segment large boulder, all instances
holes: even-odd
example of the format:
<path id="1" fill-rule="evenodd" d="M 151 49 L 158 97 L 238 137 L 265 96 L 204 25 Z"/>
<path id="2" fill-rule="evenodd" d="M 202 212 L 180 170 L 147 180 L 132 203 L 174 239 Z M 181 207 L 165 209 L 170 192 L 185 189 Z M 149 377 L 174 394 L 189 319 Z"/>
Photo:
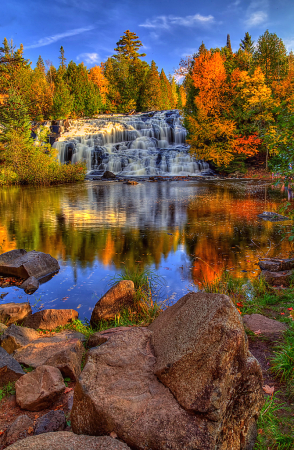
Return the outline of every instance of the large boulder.
<path id="1" fill-rule="evenodd" d="M 25 373 L 19 363 L 1 347 L 0 348 L 0 388 L 7 384 L 9 383 L 7 382 L 12 382 L 16 381 L 25 374 Z"/>
<path id="2" fill-rule="evenodd" d="M 10 355 L 17 349 L 21 348 L 25 346 L 30 342 L 39 338 L 39 333 L 33 329 L 19 326 L 12 324 L 7 329 L 0 337 L 0 343 L 1 347 L 5 349 Z"/>
<path id="3" fill-rule="evenodd" d="M 74 320 L 78 319 L 78 312 L 72 309 L 59 309 L 61 310 L 53 309 L 47 309 L 45 310 L 39 311 L 25 318 L 23 325 L 30 328 L 38 329 L 51 330 L 57 328 L 58 326 L 62 326 L 66 325 L 70 323 Z"/>
<path id="4" fill-rule="evenodd" d="M 107 292 L 96 304 L 92 313 L 90 322 L 92 326 L 95 326 L 99 321 L 104 320 L 111 320 L 115 318 L 123 309 L 134 306 L 134 300 L 135 292 L 134 283 L 130 280 L 122 280 L 114 286 L 110 288 Z"/>
<path id="5" fill-rule="evenodd" d="M 58 261 L 50 255 L 41 252 L 33 251 L 27 252 L 24 250 L 14 250 L 0 255 L 0 273 L 7 275 L 10 275 L 26 279 L 30 277 L 41 278 L 58 271 L 60 268 Z"/>
<path id="6" fill-rule="evenodd" d="M 84 351 L 84 347 L 82 343 L 86 338 L 80 333 L 74 332 L 62 332 L 50 337 L 40 338 L 31 342 L 24 347 L 15 351 L 14 356 L 17 361 L 21 364 L 35 368 L 42 365 L 57 367 L 65 377 L 70 377 L 73 381 L 80 375 L 82 358 Z"/>
<path id="7" fill-rule="evenodd" d="M 12 303 L 8 303 L 0 305 L 0 322 L 3 323 L 8 326 L 14 323 L 16 323 L 21 322 L 24 318 L 32 313 L 31 307 L 29 303 L 28 302 L 18 303 L 10 302 Z"/>
<path id="8" fill-rule="evenodd" d="M 290 270 L 294 268 L 294 259 L 285 259 L 271 258 L 273 259 L 262 260 L 258 262 L 259 267 L 263 270 L 266 270 L 272 272 L 277 272 L 281 271 Z"/>
<path id="9" fill-rule="evenodd" d="M 15 385 L 16 393 L 16 403 L 23 409 L 31 411 L 40 411 L 50 406 L 65 390 L 65 384 L 60 370 L 54 367 L 44 365 L 39 367 L 34 371 L 26 374 L 17 381 Z"/>
<path id="10" fill-rule="evenodd" d="M 90 436 L 76 435 L 71 432 L 61 431 L 59 432 L 47 433 L 27 438 L 8 447 L 7 450 L 82 450 L 130 450 L 130 448 L 125 444 L 108 436 Z"/>
<path id="11" fill-rule="evenodd" d="M 131 327 L 117 327 L 113 328 L 110 328 L 106 330 L 99 332 L 93 333 L 89 338 L 87 344 L 88 347 L 91 348 L 98 346 L 108 341 L 109 338 L 113 336 L 113 335 L 122 331 L 130 330 L 128 329 Z"/>
<path id="12" fill-rule="evenodd" d="M 112 334 L 106 342 L 89 351 L 85 367 L 76 385 L 71 419 L 74 433 L 98 435 L 107 434 L 113 431 L 133 449 L 170 450 L 233 450 L 252 450 L 256 433 L 256 421 L 263 403 L 262 372 L 257 360 L 250 354 L 241 318 L 229 297 L 224 295 L 199 293 L 187 295 L 160 315 L 148 329 L 136 327 Z"/>
<path id="13" fill-rule="evenodd" d="M 104 179 L 115 179 L 116 177 L 116 176 L 113 172 L 109 171 L 105 171 L 102 177 Z"/>
<path id="14" fill-rule="evenodd" d="M 4 448 L 18 441 L 27 437 L 34 432 L 34 423 L 32 419 L 26 415 L 22 415 L 17 417 L 15 421 L 11 424 L 9 426 L 5 431 L 2 437 L 0 437 L 0 448 Z"/>

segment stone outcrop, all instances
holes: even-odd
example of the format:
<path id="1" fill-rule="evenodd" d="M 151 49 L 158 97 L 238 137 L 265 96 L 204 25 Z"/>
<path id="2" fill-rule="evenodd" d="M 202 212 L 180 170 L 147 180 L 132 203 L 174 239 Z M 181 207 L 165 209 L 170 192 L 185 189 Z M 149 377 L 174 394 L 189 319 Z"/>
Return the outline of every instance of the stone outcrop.
<path id="1" fill-rule="evenodd" d="M 73 332 L 62 332 L 50 337 L 40 338 L 31 342 L 21 349 L 15 351 L 14 356 L 17 361 L 21 364 L 35 368 L 42 365 L 46 365 L 56 367 L 60 370 L 65 377 L 69 377 L 74 381 L 80 374 L 82 357 L 84 350 L 82 342 L 85 338 L 81 333 Z"/>
<path id="2" fill-rule="evenodd" d="M 88 347 L 91 348 L 98 346 L 106 342 L 111 337 L 115 334 L 121 332 L 121 331 L 125 331 L 130 329 L 130 327 L 114 327 L 116 328 L 112 328 L 99 332 L 97 332 L 91 335 L 87 343 Z"/>
<path id="3" fill-rule="evenodd" d="M 262 274 L 268 284 L 276 286 L 285 286 L 283 287 L 289 286 L 291 280 L 293 276 L 293 270 L 275 272 L 271 272 L 266 270 L 262 270 Z"/>
<path id="4" fill-rule="evenodd" d="M 64 411 L 60 410 L 56 410 L 58 411 L 51 411 L 48 413 L 40 417 L 37 421 L 35 425 L 34 432 L 35 435 L 39 435 L 45 433 L 53 432 L 62 431 L 65 429 L 66 425 L 66 420 Z"/>
<path id="5" fill-rule="evenodd" d="M 24 250 L 14 250 L 0 255 L 0 273 L 26 279 L 30 277 L 35 277 L 36 280 L 58 271 L 60 268 L 58 261 L 50 255 L 41 252 L 33 251 L 27 252 Z"/>
<path id="6" fill-rule="evenodd" d="M 65 387 L 64 381 L 60 370 L 55 367 L 43 365 L 38 367 L 35 371 L 28 373 L 19 379 L 15 384 L 16 394 L 16 403 L 23 409 L 31 411 L 40 411 L 50 406 L 60 395 L 64 391 Z"/>
<path id="7" fill-rule="evenodd" d="M 161 314 L 148 329 L 135 327 L 112 334 L 105 343 L 89 351 L 85 367 L 76 385 L 71 416 L 73 431 L 80 434 L 101 435 L 113 432 L 133 449 L 172 450 L 253 450 L 256 433 L 256 421 L 263 403 L 262 378 L 261 369 L 256 359 L 250 354 L 241 318 L 230 299 L 225 295 L 198 293 L 185 296 Z"/>
<path id="8" fill-rule="evenodd" d="M 271 319 L 260 314 L 254 314 L 250 315 L 243 315 L 243 321 L 247 328 L 254 332 L 260 332 L 260 334 L 270 337 L 274 337 L 280 335 L 287 330 L 287 326 L 285 324 L 273 319 Z"/>
<path id="9" fill-rule="evenodd" d="M 114 286 L 110 288 L 107 292 L 96 304 L 92 313 L 90 322 L 93 327 L 95 324 L 102 320 L 112 320 L 117 315 L 124 309 L 128 307 L 132 307 L 134 303 L 135 290 L 133 281 L 128 280 L 122 280 Z"/>
<path id="10" fill-rule="evenodd" d="M 39 311 L 25 318 L 23 325 L 27 327 L 37 329 L 52 330 L 58 327 L 58 326 L 62 326 L 66 325 L 70 323 L 74 320 L 78 319 L 78 312 L 72 309 L 59 309 L 61 310 L 53 309 L 47 309 L 45 310 Z"/>
<path id="11" fill-rule="evenodd" d="M 0 322 L 3 323 L 8 326 L 14 323 L 18 323 L 20 322 L 26 317 L 32 313 L 31 307 L 29 303 L 28 302 L 18 303 L 10 302 L 12 303 L 1 304 L 0 307 Z"/>
<path id="12" fill-rule="evenodd" d="M 7 450 L 82 450 L 130 450 L 130 448 L 125 444 L 108 436 L 92 436 L 76 435 L 70 432 L 60 431 L 61 432 L 47 433 L 36 436 L 29 437 L 8 447 Z"/>
<path id="13" fill-rule="evenodd" d="M 16 381 L 25 374 L 25 373 L 19 363 L 1 347 L 0 348 L 0 388 L 7 384 L 9 383 L 7 382 L 12 382 Z"/>
<path id="14" fill-rule="evenodd" d="M 27 279 L 21 284 L 20 288 L 24 290 L 25 292 L 26 293 L 30 295 L 31 294 L 35 292 L 39 287 L 39 282 L 36 278 L 32 276 Z"/>
<path id="15" fill-rule="evenodd" d="M 258 262 L 259 267 L 263 270 L 266 270 L 272 272 L 286 271 L 289 270 L 294 269 L 294 259 L 283 259 L 271 258 L 273 259 L 266 260 L 262 260 Z"/>
<path id="16" fill-rule="evenodd" d="M 8 446 L 9 445 L 13 444 L 17 441 L 24 439 L 34 432 L 34 424 L 33 420 L 26 415 L 21 415 L 6 429 L 2 437 L 0 437 L 0 449 Z"/>
<path id="17" fill-rule="evenodd" d="M 0 343 L 1 347 L 5 349 L 10 355 L 17 349 L 21 348 L 25 346 L 30 342 L 39 338 L 39 333 L 33 329 L 19 326 L 12 324 L 7 329 L 0 337 Z"/>
<path id="18" fill-rule="evenodd" d="M 115 179 L 116 177 L 116 176 L 113 172 L 109 171 L 105 171 L 102 177 L 102 179 Z"/>

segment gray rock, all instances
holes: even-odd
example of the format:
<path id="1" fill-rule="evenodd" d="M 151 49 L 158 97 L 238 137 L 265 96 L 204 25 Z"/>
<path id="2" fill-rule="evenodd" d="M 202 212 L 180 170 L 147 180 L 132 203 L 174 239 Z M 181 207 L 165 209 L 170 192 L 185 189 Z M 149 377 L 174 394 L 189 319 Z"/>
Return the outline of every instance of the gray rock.
<path id="1" fill-rule="evenodd" d="M 21 284 L 20 288 L 25 290 L 24 291 L 28 294 L 31 294 L 35 292 L 39 287 L 39 282 L 34 276 L 30 277 Z"/>
<path id="2" fill-rule="evenodd" d="M 8 252 L 6 252 L 0 255 L 0 266 L 4 264 L 9 264 L 14 261 L 14 260 L 27 254 L 26 250 L 22 249 L 15 249 L 17 250 L 12 250 Z"/>
<path id="3" fill-rule="evenodd" d="M 3 323 L 8 326 L 14 323 L 18 323 L 20 322 L 26 317 L 32 313 L 31 307 L 29 303 L 28 302 L 18 303 L 10 302 L 12 303 L 1 304 L 0 307 L 0 322 Z"/>
<path id="4" fill-rule="evenodd" d="M 116 175 L 110 171 L 105 171 L 102 177 L 102 179 L 115 179 L 116 177 Z"/>
<path id="5" fill-rule="evenodd" d="M 33 329 L 22 327 L 12 324 L 6 330 L 0 337 L 0 343 L 1 347 L 5 349 L 10 355 L 17 349 L 21 348 L 25 346 L 30 342 L 39 338 L 39 333 Z"/>
<path id="6" fill-rule="evenodd" d="M 7 450 L 82 450 L 130 450 L 130 448 L 125 444 L 108 436 L 92 436 L 76 435 L 70 432 L 60 431 L 61 432 L 46 433 L 36 436 L 29 437 L 8 447 Z"/>
<path id="7" fill-rule="evenodd" d="M 25 373 L 19 363 L 10 355 L 4 349 L 0 347 L 0 388 L 4 386 L 9 382 L 13 382 L 16 381 L 25 374 Z"/>
<path id="8" fill-rule="evenodd" d="M 254 314 L 250 315 L 243 315 L 243 321 L 247 328 L 254 332 L 259 331 L 262 335 L 269 336 L 277 336 L 281 334 L 287 330 L 287 326 L 285 324 L 273 319 L 270 319 L 260 314 Z"/>
<path id="9" fill-rule="evenodd" d="M 271 272 L 266 270 L 262 270 L 261 274 L 264 278 L 268 284 L 276 286 L 289 286 L 291 281 L 292 280 L 294 271 L 292 270 L 275 272 Z"/>
<path id="10" fill-rule="evenodd" d="M 5 447 L 11 445 L 17 441 L 24 439 L 34 432 L 34 424 L 33 420 L 26 415 L 21 415 L 11 424 L 9 426 L 0 440 L 0 449 L 3 445 Z"/>
<path id="11" fill-rule="evenodd" d="M 262 260 L 258 262 L 259 267 L 263 270 L 266 270 L 272 272 L 277 272 L 281 271 L 290 270 L 294 268 L 294 259 L 276 259 L 274 258 L 270 260 Z"/>
<path id="12" fill-rule="evenodd" d="M 34 277 L 38 279 L 55 272 L 59 270 L 60 268 L 58 261 L 50 255 L 40 252 L 35 251 L 31 251 L 16 257 L 15 252 L 12 256 L 11 252 L 9 252 L 0 256 L 0 273 L 26 279 L 30 277 Z"/>
<path id="13" fill-rule="evenodd" d="M 65 429 L 66 425 L 66 420 L 64 411 L 60 410 L 56 410 L 58 411 L 51 411 L 48 413 L 39 418 L 36 423 L 34 433 L 35 435 L 39 435 L 44 433 L 62 431 Z"/>

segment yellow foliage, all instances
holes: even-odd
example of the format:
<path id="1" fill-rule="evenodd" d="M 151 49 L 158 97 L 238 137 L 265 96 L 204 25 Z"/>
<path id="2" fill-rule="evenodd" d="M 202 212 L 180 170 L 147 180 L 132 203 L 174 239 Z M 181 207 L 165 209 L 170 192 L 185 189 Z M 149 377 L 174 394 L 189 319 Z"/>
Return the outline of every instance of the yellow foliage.
<path id="1" fill-rule="evenodd" d="M 103 72 L 104 70 L 103 64 L 102 62 L 101 66 L 97 66 L 97 65 L 91 68 L 89 72 L 88 77 L 93 83 L 97 85 L 100 93 L 103 104 L 106 104 L 106 96 L 109 91 L 108 87 L 109 83 Z"/>

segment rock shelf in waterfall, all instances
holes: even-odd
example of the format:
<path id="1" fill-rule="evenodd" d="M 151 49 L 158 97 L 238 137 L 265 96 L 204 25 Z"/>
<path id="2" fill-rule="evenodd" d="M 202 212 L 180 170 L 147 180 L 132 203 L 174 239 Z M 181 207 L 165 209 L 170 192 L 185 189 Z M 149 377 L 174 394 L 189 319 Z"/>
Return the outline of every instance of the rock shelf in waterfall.
<path id="1" fill-rule="evenodd" d="M 121 176 L 175 175 L 180 176 L 195 176 L 212 174 L 209 164 L 201 160 L 197 160 L 189 154 L 189 147 L 186 143 L 186 129 L 182 126 L 178 110 L 138 114 L 134 116 L 105 117 L 96 119 L 70 120 L 68 130 L 64 132 L 53 145 L 58 151 L 60 163 L 86 161 L 88 171 L 94 171 L 95 175 L 102 176 L 105 171 L 109 171 Z"/>

